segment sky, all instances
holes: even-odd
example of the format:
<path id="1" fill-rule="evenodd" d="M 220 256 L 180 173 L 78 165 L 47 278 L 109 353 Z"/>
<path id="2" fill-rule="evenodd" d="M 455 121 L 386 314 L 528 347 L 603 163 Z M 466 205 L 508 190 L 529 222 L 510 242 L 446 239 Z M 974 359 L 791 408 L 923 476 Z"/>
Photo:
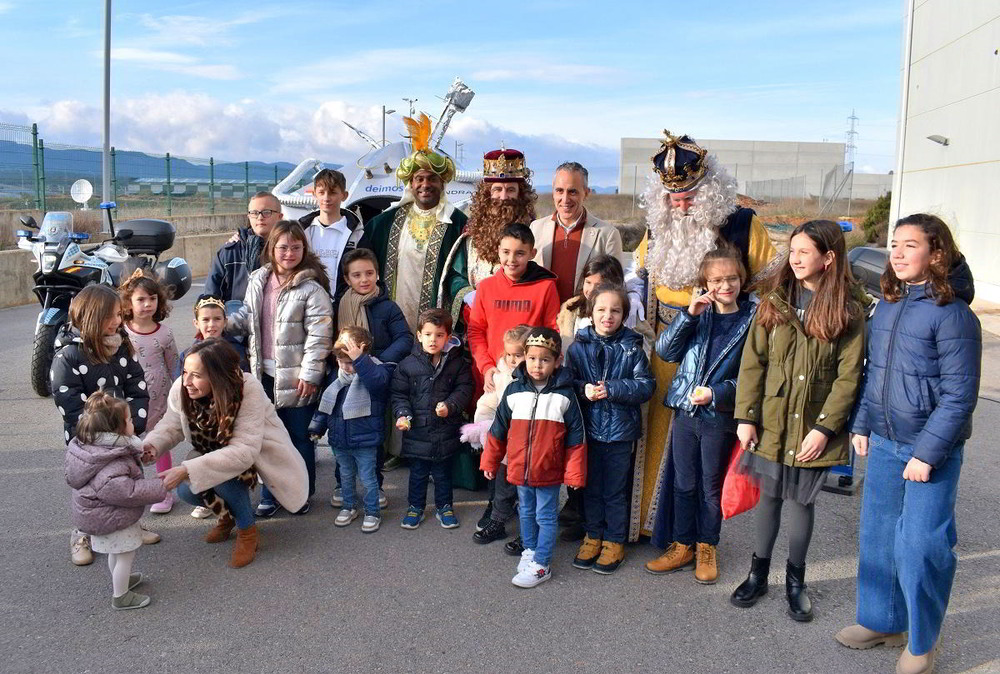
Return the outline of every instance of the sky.
<path id="1" fill-rule="evenodd" d="M 843 142 L 852 110 L 858 116 L 855 163 L 860 172 L 886 172 L 893 168 L 900 82 L 903 3 L 848 0 L 832 3 L 718 1 L 710 3 L 658 1 L 409 2 L 300 1 L 269 2 L 116 0 L 112 17 L 112 144 L 123 149 L 230 160 L 299 161 L 307 157 L 351 165 L 369 147 L 341 122 L 346 121 L 380 138 L 383 106 L 397 111 L 385 119 L 388 140 L 400 139 L 407 98 L 416 98 L 415 109 L 437 116 L 444 105 L 439 99 L 458 75 L 477 93 L 467 112 L 456 117 L 442 147 L 453 154 L 458 140 L 465 169 L 480 168 L 481 153 L 501 145 L 522 150 L 539 177 L 566 159 L 580 161 L 591 169 L 592 185 L 615 186 L 621 137 L 658 137 L 664 128 L 696 138 Z M 96 0 L 0 0 L 0 57 L 6 65 L 0 122 L 37 124 L 47 143 L 101 144 L 103 3 Z"/>

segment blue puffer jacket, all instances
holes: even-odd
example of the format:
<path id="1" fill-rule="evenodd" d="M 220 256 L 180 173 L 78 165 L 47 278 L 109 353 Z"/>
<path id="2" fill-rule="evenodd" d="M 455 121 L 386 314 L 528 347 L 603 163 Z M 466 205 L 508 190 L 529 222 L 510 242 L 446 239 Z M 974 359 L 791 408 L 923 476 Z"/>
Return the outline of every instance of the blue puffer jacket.
<path id="1" fill-rule="evenodd" d="M 249 280 L 249 275 L 260 267 L 260 257 L 266 241 L 255 234 L 249 225 L 238 229 L 238 241 L 225 243 L 216 253 L 209 276 L 204 287 L 204 293 L 221 297 L 224 301 L 237 300 L 244 300 Z"/>
<path id="2" fill-rule="evenodd" d="M 980 322 L 966 302 L 972 299 L 971 284 L 952 278 L 957 299 L 940 307 L 931 296 L 930 286 L 909 286 L 902 299 L 893 303 L 880 301 L 869 323 L 865 377 L 851 430 L 855 434 L 867 436 L 873 433 L 913 447 L 913 456 L 937 468 L 945 462 L 953 449 L 971 435 L 972 414 L 977 403 L 980 379 L 982 342 Z"/>
<path id="3" fill-rule="evenodd" d="M 373 340 L 372 350 L 375 357 L 384 362 L 397 364 L 410 354 L 415 341 L 413 331 L 411 331 L 399 306 L 389 298 L 387 288 L 381 280 L 377 282 L 380 293 L 375 299 L 365 306 L 368 321 Z M 333 315 L 338 318 L 339 304 L 347 290 L 346 286 L 337 297 Z M 337 325 L 338 330 L 343 326 Z"/>
<path id="4" fill-rule="evenodd" d="M 348 449 L 364 447 L 377 447 L 383 444 L 385 433 L 385 419 L 394 365 L 382 363 L 363 353 L 353 363 L 355 371 L 371 398 L 371 415 L 345 420 L 343 414 L 343 406 L 349 387 L 343 387 L 338 393 L 331 414 L 316 410 L 309 427 L 310 435 L 320 436 L 329 430 L 328 441 L 332 449 Z M 328 397 L 325 392 L 319 409 L 324 409 Z"/>
<path id="5" fill-rule="evenodd" d="M 606 338 L 598 334 L 591 325 L 578 332 L 567 353 L 568 368 L 572 373 L 575 388 L 582 409 L 588 439 L 603 442 L 631 441 L 640 437 L 642 430 L 640 406 L 652 397 L 655 385 L 648 360 L 643 349 L 643 337 L 625 326 Z M 586 383 L 594 384 L 604 381 L 609 396 L 605 399 L 592 402 L 585 397 L 584 390 Z"/>
<path id="6" fill-rule="evenodd" d="M 743 347 L 758 304 L 756 298 L 740 297 L 738 308 L 737 330 L 713 363 L 706 362 L 714 315 L 714 305 L 697 317 L 692 317 L 686 310 L 678 313 L 667 328 L 660 333 L 656 343 L 656 352 L 664 361 L 680 363 L 663 402 L 675 410 L 735 429 L 736 424 L 733 418 L 737 380 Z M 706 386 L 712 389 L 713 399 L 708 405 L 694 405 L 689 397 L 697 386 Z"/>

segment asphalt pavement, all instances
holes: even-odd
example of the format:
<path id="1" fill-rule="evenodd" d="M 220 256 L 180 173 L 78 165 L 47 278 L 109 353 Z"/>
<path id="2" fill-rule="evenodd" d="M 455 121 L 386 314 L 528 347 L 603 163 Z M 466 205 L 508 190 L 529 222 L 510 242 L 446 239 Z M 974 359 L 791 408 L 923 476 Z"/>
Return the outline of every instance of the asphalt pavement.
<path id="1" fill-rule="evenodd" d="M 611 577 L 571 568 L 575 545 L 559 543 L 550 581 L 530 591 L 511 586 L 516 560 L 503 554 L 500 543 L 481 547 L 471 540 L 486 492 L 455 491 L 461 528 L 444 531 L 431 515 L 416 532 L 398 527 L 405 507 L 406 470 L 386 475 L 389 504 L 380 532 L 362 535 L 359 520 L 344 530 L 333 526 L 335 511 L 328 504 L 333 482 L 333 458 L 325 446 L 318 451 L 318 489 L 311 512 L 298 518 L 284 514 L 260 524 L 261 542 L 256 562 L 241 570 L 228 569 L 229 544 L 209 545 L 200 540 L 211 524 L 189 517 L 190 508 L 179 504 L 168 516 L 146 515 L 144 523 L 164 536 L 160 544 L 140 549 L 134 568 L 149 578 L 142 590 L 153 597 L 150 608 L 116 613 L 110 606 L 110 578 L 103 555 L 87 568 L 69 563 L 69 489 L 64 481 L 61 420 L 51 400 L 35 396 L 27 379 L 36 306 L 0 311 L 0 559 L 0 619 L 0 671 L 7 672 L 490 672 L 839 672 L 893 672 L 898 650 L 879 648 L 858 653 L 837 645 L 832 634 L 853 621 L 860 496 L 820 495 L 807 575 L 817 617 L 810 624 L 795 623 L 785 615 L 782 563 L 775 561 L 770 593 L 751 610 L 731 607 L 727 597 L 749 569 L 753 515 L 742 515 L 724 523 L 719 556 L 721 579 L 715 586 L 699 586 L 689 571 L 662 577 L 644 573 L 643 564 L 660 552 L 645 544 L 629 545 L 626 564 Z M 960 564 L 939 650 L 939 672 L 1000 672 L 1000 519 L 997 515 L 1000 423 L 1000 339 L 986 334 L 983 389 L 966 454 L 958 504 Z M 183 349 L 192 340 L 191 306 L 199 286 L 177 303 L 168 321 Z M 788 545 L 782 533 L 772 558 L 783 561 Z"/>

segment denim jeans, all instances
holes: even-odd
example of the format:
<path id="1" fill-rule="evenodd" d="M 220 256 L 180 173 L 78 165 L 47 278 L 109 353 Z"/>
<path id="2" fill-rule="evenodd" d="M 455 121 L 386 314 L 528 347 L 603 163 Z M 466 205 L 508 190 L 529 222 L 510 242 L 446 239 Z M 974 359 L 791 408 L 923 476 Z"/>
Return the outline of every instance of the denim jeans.
<path id="1" fill-rule="evenodd" d="M 315 492 L 316 473 L 315 458 L 315 443 L 309 438 L 308 427 L 317 408 L 317 403 L 300 407 L 289 407 L 276 409 L 277 414 L 288 432 L 293 445 L 303 458 L 306 464 L 308 476 L 308 495 L 312 496 Z M 273 403 L 274 378 L 266 374 L 262 374 L 261 381 L 266 393 Z M 273 495 L 266 486 L 262 490 L 261 502 L 273 504 L 275 500 Z"/>
<path id="2" fill-rule="evenodd" d="M 410 471 L 409 480 L 408 505 L 422 511 L 426 504 L 427 483 L 429 475 L 433 475 L 435 505 L 439 510 L 453 503 L 452 475 L 453 463 L 453 456 L 437 461 L 411 458 L 409 462 Z"/>
<path id="3" fill-rule="evenodd" d="M 377 448 L 376 473 L 377 481 L 379 489 L 382 488 L 384 481 L 384 473 L 383 468 L 386 457 L 385 443 Z M 339 462 L 335 466 L 335 479 L 337 488 L 342 488 L 342 477 Z"/>
<path id="4" fill-rule="evenodd" d="M 366 515 L 379 516 L 379 488 L 376 473 L 376 467 L 378 450 L 376 446 L 352 448 L 338 448 L 334 450 L 338 466 L 341 470 L 343 481 L 342 486 L 343 508 L 352 509 L 357 508 L 356 487 L 356 476 L 359 476 L 364 490 L 364 510 Z"/>
<path id="5" fill-rule="evenodd" d="M 545 567 L 550 566 L 558 531 L 558 509 L 560 485 L 543 487 L 517 486 L 519 502 L 520 530 L 523 544 L 526 549 L 534 550 L 534 561 Z"/>
<path id="6" fill-rule="evenodd" d="M 583 494 L 584 502 L 586 533 L 592 538 L 617 543 L 624 543 L 626 538 L 628 505 L 626 499 L 628 480 L 631 475 L 631 454 L 634 443 L 630 441 L 611 442 L 607 443 L 591 440 L 588 444 L 587 471 L 587 483 Z"/>
<path id="7" fill-rule="evenodd" d="M 225 502 L 239 529 L 246 529 L 255 524 L 255 519 L 250 497 L 250 491 L 247 485 L 234 478 L 213 487 L 213 491 Z M 201 506 L 202 502 L 191 490 L 189 482 L 185 481 L 178 486 L 176 491 L 179 498 L 192 505 Z"/>
<path id="8" fill-rule="evenodd" d="M 671 460 L 674 470 L 673 523 L 674 540 L 685 545 L 693 545 L 698 542 L 715 546 L 719 543 L 722 519 L 721 504 L 722 486 L 737 437 L 732 431 L 723 426 L 679 412 L 675 412 L 670 444 Z"/>
<path id="9" fill-rule="evenodd" d="M 869 440 L 869 449 L 860 522 L 860 548 L 857 593 L 857 617 L 859 624 L 876 631 L 887 633 L 909 632 L 909 651 L 915 655 L 927 654 L 936 644 L 946 611 L 957 566 L 955 504 L 965 443 L 956 447 L 941 467 L 932 469 L 929 481 L 925 483 L 903 480 L 903 471 L 912 454 L 913 447 L 872 434 Z"/>

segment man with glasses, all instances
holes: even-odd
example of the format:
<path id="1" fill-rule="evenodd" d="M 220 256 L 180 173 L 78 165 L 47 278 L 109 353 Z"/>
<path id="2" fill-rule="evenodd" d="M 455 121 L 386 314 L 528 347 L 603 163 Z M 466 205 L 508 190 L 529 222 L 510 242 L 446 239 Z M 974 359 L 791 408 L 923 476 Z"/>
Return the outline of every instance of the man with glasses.
<path id="1" fill-rule="evenodd" d="M 260 256 L 267 238 L 275 224 L 282 219 L 281 205 L 278 199 L 271 193 L 262 191 L 252 196 L 248 208 L 248 225 L 240 228 L 234 237 L 225 243 L 216 254 L 209 277 L 206 282 L 204 292 L 221 298 L 227 302 L 234 300 L 242 302 L 246 291 L 249 275 L 260 266 Z"/>

